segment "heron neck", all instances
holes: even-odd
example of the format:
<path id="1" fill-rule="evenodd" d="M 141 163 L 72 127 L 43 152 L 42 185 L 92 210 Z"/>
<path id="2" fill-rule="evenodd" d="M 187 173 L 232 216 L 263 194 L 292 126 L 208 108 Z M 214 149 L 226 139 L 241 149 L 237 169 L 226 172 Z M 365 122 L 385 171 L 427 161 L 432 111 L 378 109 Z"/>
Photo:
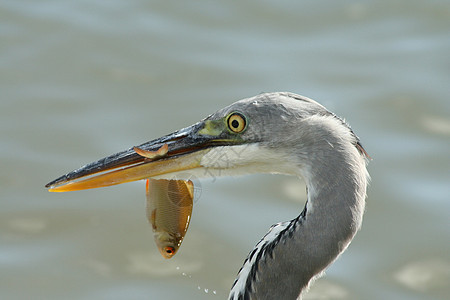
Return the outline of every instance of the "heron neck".
<path id="1" fill-rule="evenodd" d="M 303 166 L 300 172 L 307 184 L 308 200 L 302 213 L 292 221 L 280 223 L 273 226 L 269 232 L 258 244 L 245 262 L 241 272 L 246 278 L 246 283 L 250 288 L 246 290 L 251 299 L 297 299 L 301 293 L 306 289 L 313 278 L 321 273 L 345 250 L 360 227 L 362 221 L 367 183 L 365 161 L 355 149 L 354 156 L 348 155 L 342 155 L 330 163 L 320 159 L 310 161 L 310 165 Z M 249 271 L 244 270 L 247 263 Z M 242 278 L 238 278 L 235 284 Z"/>

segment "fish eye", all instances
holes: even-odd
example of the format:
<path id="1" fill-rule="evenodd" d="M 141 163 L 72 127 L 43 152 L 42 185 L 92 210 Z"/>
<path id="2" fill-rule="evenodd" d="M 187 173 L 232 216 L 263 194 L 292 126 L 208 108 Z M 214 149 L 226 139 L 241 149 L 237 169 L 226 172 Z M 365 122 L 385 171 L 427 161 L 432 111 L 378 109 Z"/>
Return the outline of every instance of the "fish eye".
<path id="1" fill-rule="evenodd" d="M 166 253 L 169 255 L 173 255 L 175 251 L 175 250 L 174 248 L 170 246 L 167 246 L 164 248 Z"/>
<path id="2" fill-rule="evenodd" d="M 227 119 L 227 123 L 228 127 L 232 132 L 236 133 L 240 133 L 245 130 L 246 126 L 247 125 L 245 116 L 239 113 L 235 112 L 229 115 Z"/>

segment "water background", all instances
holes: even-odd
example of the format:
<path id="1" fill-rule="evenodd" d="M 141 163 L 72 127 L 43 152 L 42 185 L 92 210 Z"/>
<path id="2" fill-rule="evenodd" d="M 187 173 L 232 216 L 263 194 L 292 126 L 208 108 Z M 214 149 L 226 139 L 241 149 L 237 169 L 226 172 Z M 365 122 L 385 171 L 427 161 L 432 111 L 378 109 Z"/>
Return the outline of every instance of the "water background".
<path id="1" fill-rule="evenodd" d="M 145 216 L 144 182 L 139 182 L 102 189 L 68 193 L 48 193 L 44 187 L 47 182 L 86 163 L 184 127 L 239 99 L 270 91 L 290 91 L 314 98 L 349 122 L 374 160 L 368 165 L 372 178 L 363 227 L 349 248 L 312 287 L 305 299 L 450 299 L 450 2 L 409 0 L 351 1 L 99 1 L 31 1 L 1 0 L 0 5 L 0 299 L 224 299 L 246 255 L 274 222 L 292 219 L 301 211 L 305 197 L 304 185 L 295 178 L 264 175 L 201 181 L 201 195 L 195 204 L 191 225 L 181 249 L 172 260 L 164 260 L 155 247 L 151 230 Z"/>

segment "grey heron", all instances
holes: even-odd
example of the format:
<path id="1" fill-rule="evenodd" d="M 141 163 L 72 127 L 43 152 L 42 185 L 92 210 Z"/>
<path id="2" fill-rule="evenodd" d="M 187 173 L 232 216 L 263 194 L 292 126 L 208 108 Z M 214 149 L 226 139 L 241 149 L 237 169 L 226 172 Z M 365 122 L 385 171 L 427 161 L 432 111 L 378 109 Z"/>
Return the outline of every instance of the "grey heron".
<path id="1" fill-rule="evenodd" d="M 133 147 L 84 166 L 66 174 L 46 185 L 50 191 L 59 192 L 94 188 L 149 178 L 169 178 L 178 172 L 188 171 L 198 177 L 213 176 L 230 176 L 255 173 L 287 174 L 303 178 L 307 187 L 307 203 L 296 219 L 273 225 L 246 258 L 230 291 L 229 299 L 298 299 L 308 287 L 311 281 L 325 270 L 347 247 L 361 226 L 369 177 L 366 167 L 369 158 L 357 137 L 347 123 L 318 103 L 308 98 L 292 93 L 276 93 L 266 93 L 238 101 L 212 114 L 196 124 L 138 146 L 138 149 L 152 153 L 168 145 L 161 154 L 149 159 L 137 154 Z"/>

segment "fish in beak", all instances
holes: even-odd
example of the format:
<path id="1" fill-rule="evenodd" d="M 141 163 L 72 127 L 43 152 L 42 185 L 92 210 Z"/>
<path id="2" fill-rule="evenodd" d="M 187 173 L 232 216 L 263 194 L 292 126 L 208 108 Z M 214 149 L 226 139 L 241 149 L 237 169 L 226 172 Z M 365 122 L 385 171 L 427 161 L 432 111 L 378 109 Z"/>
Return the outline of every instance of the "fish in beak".
<path id="1" fill-rule="evenodd" d="M 146 192 L 147 204 L 146 208 L 148 220 L 152 227 L 154 235 L 154 239 L 158 249 L 164 258 L 169 259 L 173 257 L 180 247 L 188 228 L 192 213 L 194 194 L 194 186 L 191 180 L 183 180 L 147 179 L 146 186 Z"/>

